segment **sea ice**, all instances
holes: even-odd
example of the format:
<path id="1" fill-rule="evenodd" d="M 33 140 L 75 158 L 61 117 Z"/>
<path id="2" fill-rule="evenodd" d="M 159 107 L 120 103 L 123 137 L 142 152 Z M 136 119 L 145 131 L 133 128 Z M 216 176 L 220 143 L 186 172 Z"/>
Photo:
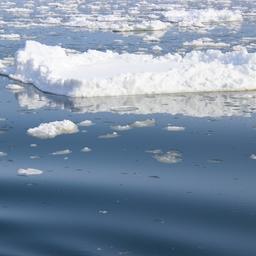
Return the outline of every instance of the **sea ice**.
<path id="1" fill-rule="evenodd" d="M 85 120 L 77 124 L 80 126 L 87 127 L 94 125 L 94 123 L 90 120 Z"/>
<path id="2" fill-rule="evenodd" d="M 59 135 L 66 134 L 71 134 L 76 133 L 78 132 L 78 128 L 76 124 L 69 120 L 65 120 L 61 121 L 57 121 L 48 123 L 43 123 L 38 126 L 38 127 L 28 129 L 27 132 L 29 135 L 42 139 L 49 139 L 54 138 Z"/>
<path id="3" fill-rule="evenodd" d="M 171 150 L 173 151 L 169 151 L 163 154 L 154 154 L 154 156 L 153 157 L 158 161 L 162 163 L 170 164 L 177 163 L 182 161 L 182 154 L 179 152 L 175 150 Z"/>
<path id="4" fill-rule="evenodd" d="M 39 175 L 43 173 L 43 171 L 42 170 L 30 168 L 24 169 L 20 168 L 22 169 L 18 169 L 17 172 L 18 175 L 24 176 Z"/>
<path id="5" fill-rule="evenodd" d="M 98 136 L 98 138 L 103 139 L 109 139 L 119 137 L 119 134 L 116 132 L 112 132 L 114 133 L 109 133 L 102 135 Z"/>
<path id="6" fill-rule="evenodd" d="M 8 156 L 6 155 L 8 154 L 4 152 L 0 152 L 0 157 Z"/>
<path id="7" fill-rule="evenodd" d="M 168 126 L 164 128 L 165 130 L 170 131 L 184 131 L 185 129 L 185 127 L 179 126 L 168 125 Z"/>
<path id="8" fill-rule="evenodd" d="M 85 153 L 93 151 L 92 150 L 92 149 L 88 147 L 85 147 L 81 149 L 81 152 L 85 152 Z"/>
<path id="9" fill-rule="evenodd" d="M 159 94 L 194 92 L 227 91 L 243 91 L 256 89 L 256 53 L 248 53 L 246 49 L 241 46 L 239 50 L 223 53 L 218 50 L 196 51 L 189 52 L 183 56 L 179 54 L 169 54 L 158 57 L 142 54 L 119 54 L 111 51 L 103 52 L 93 50 L 83 53 L 69 54 L 67 50 L 58 46 L 48 46 L 32 41 L 27 41 L 25 48 L 18 51 L 16 57 L 15 66 L 2 68 L 2 71 L 10 76 L 23 82 L 29 82 L 33 84 L 43 91 L 63 95 L 75 97 L 114 96 L 144 94 L 148 95 Z"/>
<path id="10" fill-rule="evenodd" d="M 64 149 L 66 150 L 62 150 L 51 153 L 51 155 L 67 155 L 72 153 L 72 151 L 68 149 Z"/>

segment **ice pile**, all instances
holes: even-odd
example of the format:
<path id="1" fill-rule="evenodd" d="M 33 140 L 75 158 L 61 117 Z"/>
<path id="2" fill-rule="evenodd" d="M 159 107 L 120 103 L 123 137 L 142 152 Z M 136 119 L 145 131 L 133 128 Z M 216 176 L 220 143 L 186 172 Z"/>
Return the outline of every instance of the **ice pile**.
<path id="1" fill-rule="evenodd" d="M 159 57 L 154 57 L 150 55 L 123 54 L 119 54 L 111 51 L 103 52 L 92 50 L 82 53 L 71 53 L 65 49 L 58 46 L 49 46 L 33 41 L 27 41 L 25 48 L 18 51 L 16 55 L 15 64 L 13 67 L 2 68 L 2 72 L 20 81 L 33 84 L 42 91 L 60 95 L 75 97 L 116 96 L 124 95 L 161 94 L 184 92 L 236 91 L 256 90 L 256 53 L 248 53 L 246 49 L 241 47 L 239 50 L 225 53 L 217 50 L 199 51 L 193 51 L 184 55 L 176 54 L 169 54 Z"/>
<path id="2" fill-rule="evenodd" d="M 211 8 L 207 9 L 192 9 L 188 10 L 184 9 L 176 9 L 170 10 L 164 13 L 163 14 L 168 21 L 171 22 L 176 23 L 180 26 L 187 27 L 193 26 L 198 27 L 204 27 L 205 25 L 210 23 L 221 24 L 229 22 L 240 22 L 244 19 L 243 18 L 241 11 L 237 10 L 236 11 L 225 9 L 221 10 Z"/>
<path id="3" fill-rule="evenodd" d="M 29 135 L 42 139 L 47 139 L 54 138 L 59 135 L 66 134 L 72 134 L 78 132 L 78 128 L 76 124 L 69 120 L 64 120 L 62 121 L 57 121 L 53 122 L 45 123 L 40 124 L 38 127 L 28 129 L 27 132 Z"/>

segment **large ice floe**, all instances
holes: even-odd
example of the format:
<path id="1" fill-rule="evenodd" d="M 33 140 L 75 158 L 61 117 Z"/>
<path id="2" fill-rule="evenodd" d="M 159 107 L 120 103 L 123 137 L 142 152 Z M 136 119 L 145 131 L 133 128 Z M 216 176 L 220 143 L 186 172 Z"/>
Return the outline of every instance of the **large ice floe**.
<path id="1" fill-rule="evenodd" d="M 17 52 L 14 66 L 2 68 L 2 72 L 7 74 L 13 78 L 26 83 L 31 83 L 44 92 L 75 97 L 116 96 L 124 95 L 161 94 L 192 92 L 237 91 L 256 90 L 256 53 L 248 53 L 246 49 L 241 46 L 239 50 L 223 53 L 218 50 L 196 51 L 192 51 L 183 56 L 179 54 L 169 54 L 159 57 L 143 54 L 132 54 L 128 53 L 120 54 L 110 51 L 103 52 L 92 50 L 82 53 L 73 53 L 59 46 L 49 46 L 33 41 L 27 41 L 25 47 Z"/>

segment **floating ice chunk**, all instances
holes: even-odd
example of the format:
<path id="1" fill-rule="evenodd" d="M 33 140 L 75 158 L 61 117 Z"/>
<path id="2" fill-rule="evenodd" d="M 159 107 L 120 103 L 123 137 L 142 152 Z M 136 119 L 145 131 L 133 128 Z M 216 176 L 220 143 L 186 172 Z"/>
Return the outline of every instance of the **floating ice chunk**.
<path id="1" fill-rule="evenodd" d="M 8 156 L 6 155 L 8 154 L 4 152 L 0 152 L 0 157 Z"/>
<path id="2" fill-rule="evenodd" d="M 81 149 L 81 152 L 85 152 L 85 153 L 93 151 L 92 150 L 92 149 L 88 147 L 85 147 Z"/>
<path id="3" fill-rule="evenodd" d="M 2 122 L 8 120 L 5 118 L 0 118 L 1 123 Z"/>
<path id="4" fill-rule="evenodd" d="M 147 120 L 140 121 L 136 121 L 130 125 L 132 126 L 130 127 L 137 128 L 150 127 L 155 126 L 156 122 L 154 119 L 145 119 Z"/>
<path id="5" fill-rule="evenodd" d="M 156 150 L 149 150 L 145 151 L 146 153 L 155 154 L 162 154 L 162 150 L 158 149 L 154 149 Z"/>
<path id="6" fill-rule="evenodd" d="M 91 50 L 85 53 L 68 54 L 66 50 L 58 46 L 48 46 L 32 41 L 28 41 L 24 49 L 20 50 L 16 55 L 16 63 L 14 69 L 5 68 L 2 72 L 6 73 L 10 76 L 24 82 L 30 82 L 43 91 L 58 94 L 75 97 L 114 96 L 144 94 L 165 94 L 172 93 L 222 91 L 256 90 L 256 53 L 248 53 L 245 48 L 235 51 L 223 53 L 217 50 L 197 51 L 193 51 L 182 56 L 178 54 L 169 54 L 155 58 L 150 55 L 140 54 L 119 54 L 111 51 L 103 52 L 95 51 Z"/>
<path id="7" fill-rule="evenodd" d="M 121 136 L 116 132 L 112 132 L 114 133 L 106 133 L 108 134 L 98 136 L 98 138 L 103 139 L 108 139 L 115 138 Z"/>
<path id="8" fill-rule="evenodd" d="M 30 168 L 24 169 L 20 168 L 22 169 L 18 169 L 17 172 L 18 175 L 24 176 L 39 175 L 43 173 L 43 171 L 42 170 Z"/>
<path id="9" fill-rule="evenodd" d="M 164 128 L 165 130 L 170 131 L 184 131 L 185 129 L 185 127 L 179 126 L 168 125 L 168 126 Z"/>
<path id="10" fill-rule="evenodd" d="M 69 120 L 65 120 L 61 121 L 57 121 L 48 123 L 43 123 L 41 124 L 37 127 L 28 129 L 27 132 L 29 135 L 42 139 L 47 139 L 54 138 L 59 135 L 66 134 L 71 134 L 76 133 L 78 132 L 78 128 L 76 124 Z"/>
<path id="11" fill-rule="evenodd" d="M 208 38 L 199 38 L 199 39 L 191 41 L 192 42 L 184 42 L 183 45 L 186 46 L 190 46 L 200 48 L 205 48 L 203 47 L 212 48 L 223 48 L 230 47 L 230 44 L 221 42 L 214 42 L 212 39 Z"/>
<path id="12" fill-rule="evenodd" d="M 9 84 L 6 86 L 6 90 L 7 89 L 15 91 L 20 91 L 24 90 L 24 87 L 17 84 Z"/>
<path id="13" fill-rule="evenodd" d="M 64 149 L 66 150 L 62 150 L 51 153 L 51 155 L 67 155 L 72 153 L 72 151 L 68 149 Z"/>
<path id="14" fill-rule="evenodd" d="M 251 159 L 256 160 L 256 154 L 253 154 L 251 155 L 250 156 Z"/>
<path id="15" fill-rule="evenodd" d="M 35 144 L 30 144 L 30 147 L 37 147 L 39 145 Z"/>
<path id="16" fill-rule="evenodd" d="M 77 124 L 80 126 L 87 127 L 94 125 L 94 123 L 90 120 L 85 120 Z"/>
<path id="17" fill-rule="evenodd" d="M 169 151 L 163 154 L 155 154 L 153 157 L 158 161 L 162 163 L 170 164 L 177 163 L 182 161 L 182 154 L 180 152 L 176 151 L 172 150 L 174 151 Z"/>
<path id="18" fill-rule="evenodd" d="M 35 159 L 40 159 L 40 157 L 35 155 L 31 155 L 33 156 L 30 156 L 30 159 L 34 160 Z"/>
<path id="19" fill-rule="evenodd" d="M 98 210 L 99 214 L 107 214 L 109 212 L 106 210 L 99 210 L 99 212 Z"/>
<path id="20" fill-rule="evenodd" d="M 0 40 L 20 40 L 20 38 L 21 38 L 19 34 L 0 34 Z"/>
<path id="21" fill-rule="evenodd" d="M 111 130 L 112 129 L 116 131 L 126 131 L 131 129 L 134 128 L 130 126 L 132 125 L 117 125 L 115 126 L 111 126 Z"/>
<path id="22" fill-rule="evenodd" d="M 241 22 L 243 19 L 241 11 L 238 10 L 234 11 L 225 9 L 221 10 L 213 9 L 214 8 L 210 8 L 208 9 L 194 9 L 190 10 L 180 9 L 176 9 L 170 10 L 166 12 L 163 12 L 163 14 L 168 21 L 172 22 L 177 23 L 181 26 L 189 27 L 190 26 L 195 26 L 199 27 L 204 26 L 210 23 L 215 23 L 220 24 L 230 22 Z"/>
<path id="23" fill-rule="evenodd" d="M 161 51 L 162 49 L 160 46 L 156 45 L 152 47 L 152 50 L 157 51 Z"/>

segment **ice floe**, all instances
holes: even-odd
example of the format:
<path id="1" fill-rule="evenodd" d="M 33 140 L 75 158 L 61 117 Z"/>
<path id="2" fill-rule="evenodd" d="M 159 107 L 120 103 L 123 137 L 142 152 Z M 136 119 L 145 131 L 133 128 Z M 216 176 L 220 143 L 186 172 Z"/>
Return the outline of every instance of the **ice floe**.
<path id="1" fill-rule="evenodd" d="M 0 151 L 0 157 L 8 156 L 7 155 L 7 153 L 3 152 Z"/>
<path id="2" fill-rule="evenodd" d="M 67 155 L 72 153 L 72 151 L 68 149 L 64 149 L 66 150 L 62 150 L 51 153 L 51 155 Z"/>
<path id="3" fill-rule="evenodd" d="M 119 125 L 111 126 L 111 130 L 112 129 L 116 131 L 125 131 L 129 130 L 133 128 L 132 126 L 127 124 L 128 125 Z"/>
<path id="4" fill-rule="evenodd" d="M 91 152 L 92 150 L 92 149 L 88 147 L 85 147 L 81 149 L 81 152 L 88 153 L 86 152 Z"/>
<path id="5" fill-rule="evenodd" d="M 17 84 L 9 84 L 6 86 L 6 90 L 7 89 L 14 91 L 20 91 L 24 90 L 24 87 Z"/>
<path id="6" fill-rule="evenodd" d="M 200 38 L 195 40 L 194 40 L 190 42 L 184 42 L 183 45 L 186 46 L 190 46 L 196 48 L 225 48 L 230 47 L 230 44 L 221 42 L 214 42 L 213 39 L 209 38 Z"/>
<path id="7" fill-rule="evenodd" d="M 150 127 L 155 126 L 156 122 L 154 119 L 145 119 L 147 120 L 137 121 L 133 122 L 130 126 L 134 128 L 139 128 Z"/>
<path id="8" fill-rule="evenodd" d="M 186 27 L 190 27 L 194 26 L 197 27 L 201 27 L 205 26 L 210 23 L 221 24 L 221 23 L 234 22 L 240 22 L 244 19 L 243 18 L 241 11 L 237 10 L 235 11 L 226 9 L 220 10 L 210 8 L 206 9 L 192 9 L 188 10 L 184 9 L 176 9 L 170 10 L 164 13 L 163 14 L 168 21 L 172 22 L 177 23 L 181 26 Z"/>
<path id="9" fill-rule="evenodd" d="M 94 125 L 94 123 L 90 120 L 83 120 L 85 121 L 80 121 L 82 122 L 78 123 L 79 126 L 88 127 Z"/>
<path id="10" fill-rule="evenodd" d="M 69 54 L 67 50 L 58 46 L 49 46 L 33 41 L 27 41 L 25 48 L 19 50 L 16 55 L 15 66 L 11 67 L 2 68 L 2 72 L 6 73 L 11 77 L 24 82 L 28 82 L 32 83 L 41 90 L 47 92 L 74 97 L 114 96 L 127 95 L 150 94 L 163 94 L 185 92 L 239 91 L 256 90 L 256 53 L 248 53 L 246 49 L 242 47 L 238 50 L 224 53 L 218 50 L 197 51 L 193 51 L 184 55 L 177 54 L 169 54 L 158 57 L 142 54 L 119 54 L 111 51 L 103 52 L 93 50 L 83 53 Z"/>
<path id="11" fill-rule="evenodd" d="M 56 121 L 47 123 L 43 123 L 41 124 L 37 127 L 28 129 L 27 132 L 29 135 L 42 139 L 49 139 L 54 138 L 59 135 L 66 134 L 71 134 L 76 133 L 78 132 L 78 128 L 76 124 L 69 120 L 65 120 L 61 121 Z"/>
<path id="12" fill-rule="evenodd" d="M 168 125 L 168 126 L 164 128 L 164 129 L 168 131 L 172 131 L 176 132 L 177 131 L 184 131 L 185 129 L 186 128 L 182 126 L 178 126 Z"/>
<path id="13" fill-rule="evenodd" d="M 103 139 L 109 139 L 116 138 L 120 136 L 117 132 L 112 132 L 114 133 L 108 133 L 103 135 L 99 135 L 98 138 Z"/>
<path id="14" fill-rule="evenodd" d="M 154 158 L 159 162 L 163 163 L 170 164 L 178 163 L 182 161 L 182 155 L 179 151 L 173 150 L 169 151 L 165 153 L 159 154 L 154 154 L 153 157 Z"/>
<path id="15" fill-rule="evenodd" d="M 251 154 L 250 157 L 251 159 L 256 160 L 256 154 Z"/>
<path id="16" fill-rule="evenodd" d="M 43 171 L 38 169 L 30 168 L 25 169 L 21 168 L 17 170 L 17 174 L 21 176 L 28 176 L 39 175 L 43 173 Z"/>

